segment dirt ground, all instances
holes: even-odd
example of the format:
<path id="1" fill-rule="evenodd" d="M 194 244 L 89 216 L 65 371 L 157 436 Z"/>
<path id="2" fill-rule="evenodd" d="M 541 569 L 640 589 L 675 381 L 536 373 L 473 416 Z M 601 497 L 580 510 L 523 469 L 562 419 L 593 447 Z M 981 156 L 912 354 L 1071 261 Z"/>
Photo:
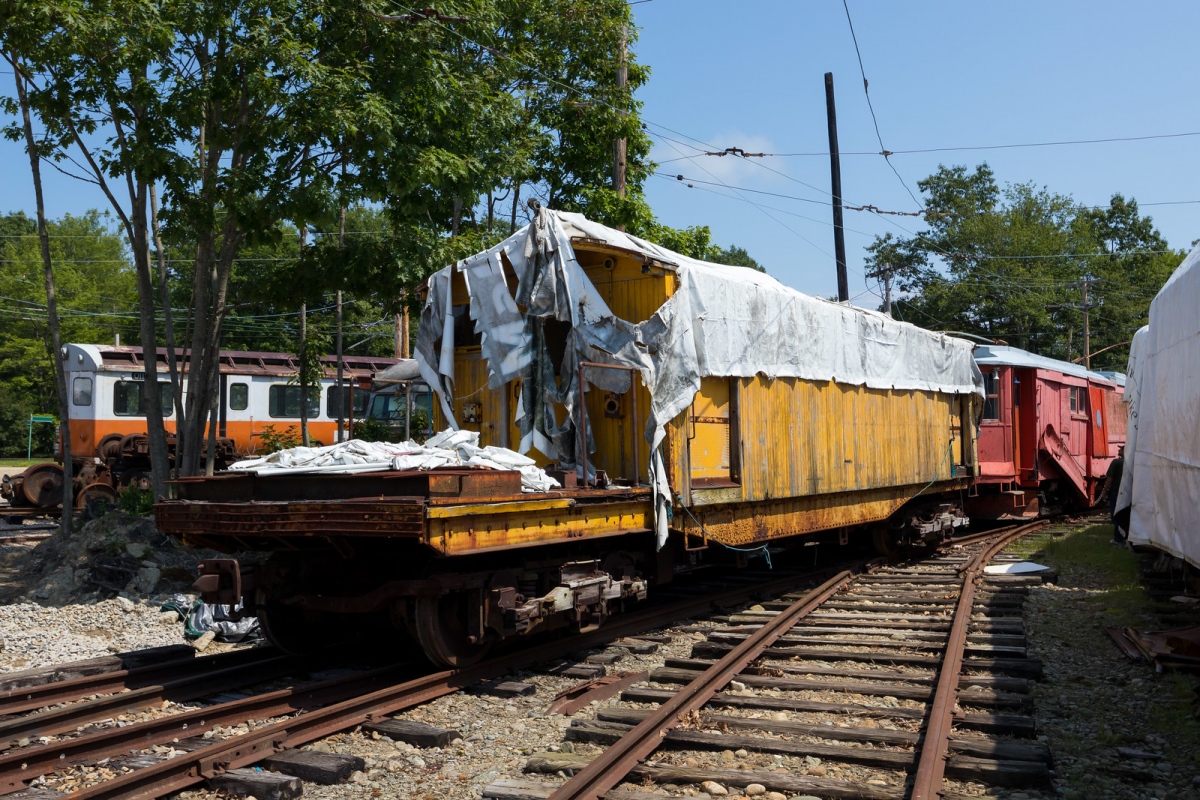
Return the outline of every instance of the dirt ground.
<path id="1" fill-rule="evenodd" d="M 1170 600 L 1173 591 L 1162 592 L 1163 578 L 1148 573 L 1156 558 L 1110 544 L 1112 527 L 1105 525 L 1055 527 L 1021 541 L 1011 550 L 1058 569 L 1058 581 L 1033 590 L 1025 609 L 1031 654 L 1045 660 L 1046 678 L 1035 688 L 1039 731 L 1046 737 L 1055 759 L 1058 793 L 1068 800 L 1091 798 L 1200 798 L 1200 724 L 1195 703 L 1200 674 L 1157 673 L 1151 663 L 1131 661 L 1117 649 L 1104 627 L 1160 629 L 1185 626 L 1190 613 L 1200 625 L 1200 614 L 1191 603 Z M 1159 590 L 1152 594 L 1147 587 L 1152 580 Z"/>

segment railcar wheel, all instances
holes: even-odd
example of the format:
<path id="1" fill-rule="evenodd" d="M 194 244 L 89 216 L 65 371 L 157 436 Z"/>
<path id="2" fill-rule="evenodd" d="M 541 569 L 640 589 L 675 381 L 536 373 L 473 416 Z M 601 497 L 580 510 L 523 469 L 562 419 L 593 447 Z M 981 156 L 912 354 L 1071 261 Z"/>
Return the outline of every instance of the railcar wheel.
<path id="1" fill-rule="evenodd" d="M 901 546 L 901 541 L 899 535 L 895 532 L 886 527 L 881 526 L 873 529 L 872 533 L 873 545 L 875 550 L 879 555 L 887 557 L 894 557 L 900 552 Z"/>
<path id="2" fill-rule="evenodd" d="M 453 668 L 462 668 L 474 665 L 482 659 L 490 649 L 490 644 L 472 642 L 467 631 L 467 593 L 461 592 L 435 597 L 418 597 L 415 601 L 413 628 L 417 640 L 427 657 L 436 664 Z"/>
<path id="3" fill-rule="evenodd" d="M 26 469 L 23 475 L 22 491 L 27 502 L 32 506 L 49 509 L 61 506 L 64 480 L 64 473 L 62 467 L 54 463 L 36 464 Z"/>

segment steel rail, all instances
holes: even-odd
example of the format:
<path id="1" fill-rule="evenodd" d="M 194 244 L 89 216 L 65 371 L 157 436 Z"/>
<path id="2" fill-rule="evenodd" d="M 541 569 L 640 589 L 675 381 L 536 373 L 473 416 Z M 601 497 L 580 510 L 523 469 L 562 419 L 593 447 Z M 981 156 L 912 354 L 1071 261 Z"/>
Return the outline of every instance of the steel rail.
<path id="1" fill-rule="evenodd" d="M 222 667 L 203 674 L 191 675 L 175 680 L 106 695 L 93 699 L 18 717 L 0 722 L 0 750 L 9 747 L 21 739 L 60 734 L 77 729 L 81 725 L 107 718 L 118 712 L 147 709 L 166 700 L 184 702 L 225 690 L 274 679 L 295 673 L 305 662 L 293 656 L 275 652 L 270 658 Z"/>
<path id="2" fill-rule="evenodd" d="M 800 620 L 847 584 L 857 573 L 850 571 L 843 571 L 807 594 L 742 642 L 605 751 L 552 794 L 550 800 L 598 800 L 617 785 L 646 757 L 655 751 L 662 743 L 665 732 L 677 726 L 685 715 L 698 711 L 722 688 Z"/>
<path id="3" fill-rule="evenodd" d="M 140 689 L 164 683 L 203 676 L 223 668 L 266 661 L 280 654 L 273 647 L 259 647 L 200 657 L 188 656 L 167 661 L 22 687 L 0 690 L 0 716 L 15 714 L 77 700 L 96 695 L 112 694 L 129 689 Z"/>
<path id="4" fill-rule="evenodd" d="M 978 587 L 984 574 L 983 569 L 997 553 L 1013 540 L 1049 524 L 1045 519 L 998 534 L 967 563 L 958 568 L 963 577 L 963 582 L 939 672 L 935 692 L 929 708 L 921 750 L 910 796 L 911 800 L 935 800 L 941 793 L 949 750 L 950 738 L 968 631 Z"/>
<path id="5" fill-rule="evenodd" d="M 291 748 L 418 705 L 478 683 L 496 678 L 517 670 L 711 610 L 715 606 L 742 601 L 766 593 L 783 591 L 831 572 L 825 569 L 728 590 L 701 598 L 693 598 L 613 620 L 598 630 L 529 648 L 461 670 L 438 672 L 316 708 L 317 702 L 304 704 L 304 713 L 199 748 L 68 795 L 71 800 L 147 800 L 176 792 L 230 769 L 248 766 L 282 749 Z M 275 707 L 258 697 L 234 702 L 245 705 L 231 712 L 226 704 L 36 748 L 42 754 L 34 761 L 28 749 L 0 757 L 0 794 L 25 789 L 24 781 L 65 765 L 87 759 L 130 752 L 131 745 L 142 748 L 200 734 L 232 717 L 238 721 L 259 719 L 301 709 L 288 690 L 276 692 Z M 120 738 L 116 744 L 105 740 L 104 734 Z M 6 761 L 21 767 L 8 773 Z M 280 704 L 293 707 L 272 713 Z M 258 711 L 250 710 L 250 703 L 257 703 Z"/>

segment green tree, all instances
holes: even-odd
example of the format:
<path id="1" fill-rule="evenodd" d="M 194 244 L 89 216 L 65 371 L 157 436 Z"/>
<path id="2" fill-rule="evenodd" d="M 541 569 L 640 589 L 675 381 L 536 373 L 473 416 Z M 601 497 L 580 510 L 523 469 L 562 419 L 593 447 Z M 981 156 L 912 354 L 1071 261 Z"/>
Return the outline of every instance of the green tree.
<path id="1" fill-rule="evenodd" d="M 727 248 L 715 248 L 707 260 L 726 265 L 747 267 L 765 273 L 766 269 L 743 248 L 732 244 Z"/>
<path id="2" fill-rule="evenodd" d="M 26 450 L 27 423 L 30 413 L 57 413 L 45 286 L 35 223 L 21 212 L 0 216 L 0 419 L 0 454 L 23 455 Z M 81 216 L 68 216 L 47 222 L 59 307 L 62 342 L 111 343 L 119 336 L 126 342 L 137 332 L 136 287 L 126 247 L 105 216 L 93 211 Z M 41 454 L 48 455 L 53 446 L 53 430 L 47 426 L 35 427 L 35 444 Z"/>
<path id="3" fill-rule="evenodd" d="M 926 230 L 906 239 L 879 238 L 868 247 L 870 265 L 897 264 L 897 286 L 904 295 L 894 306 L 898 316 L 924 326 L 997 339 L 1051 357 L 1077 361 L 1083 354 L 1080 280 L 1097 277 L 1089 301 L 1104 303 L 1101 312 L 1092 311 L 1093 351 L 1128 340 L 1147 315 L 1149 302 L 1170 272 L 1166 265 L 1178 262 L 1180 255 L 1171 253 L 1149 219 L 1138 216 L 1136 205 L 1116 195 L 1109 210 L 1080 209 L 1072 198 L 1029 183 L 999 187 L 990 168 L 984 163 L 971 172 L 964 166 L 944 167 L 918 184 L 926 198 Z M 1129 350 L 1116 346 L 1091 363 L 1093 368 L 1121 366 Z"/>

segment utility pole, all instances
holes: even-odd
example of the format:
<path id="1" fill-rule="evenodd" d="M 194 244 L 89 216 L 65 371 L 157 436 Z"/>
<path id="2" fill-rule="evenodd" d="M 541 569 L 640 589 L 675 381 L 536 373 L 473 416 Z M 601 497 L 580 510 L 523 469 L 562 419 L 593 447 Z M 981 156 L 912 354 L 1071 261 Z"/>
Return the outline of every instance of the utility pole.
<path id="1" fill-rule="evenodd" d="M 339 289 L 336 294 L 336 376 L 337 418 L 336 441 L 340 442 L 344 440 L 344 423 L 346 399 L 346 393 L 343 386 L 344 376 L 343 345 L 343 291 Z M 346 210 L 344 206 L 340 209 L 338 249 L 342 249 L 344 241 Z"/>
<path id="2" fill-rule="evenodd" d="M 843 214 L 841 182 L 833 76 L 832 72 L 827 72 L 824 77 L 827 109 L 829 146 L 830 150 L 833 217 L 838 288 L 838 297 L 840 302 L 848 302 L 849 295 L 843 224 Z"/>
<path id="3" fill-rule="evenodd" d="M 1082 311 L 1083 317 L 1083 362 L 1086 369 L 1090 369 L 1090 358 L 1091 354 L 1090 341 L 1090 324 L 1089 313 L 1090 309 L 1100 306 L 1102 302 L 1089 302 L 1089 289 L 1092 284 L 1098 283 L 1102 279 L 1090 278 L 1083 278 L 1078 284 L 1081 290 L 1081 303 L 1067 306 Z"/>
<path id="4" fill-rule="evenodd" d="M 894 270 L 894 266 L 886 265 L 865 274 L 867 278 L 875 278 L 882 281 L 884 288 L 884 313 L 891 317 L 891 280 Z"/>
<path id="5" fill-rule="evenodd" d="M 612 173 L 613 189 L 619 197 L 624 197 L 626 192 L 626 173 L 627 139 L 622 136 L 616 139 L 614 143 L 613 174 Z M 628 77 L 627 58 L 627 29 L 622 29 L 619 58 L 617 67 L 616 86 L 620 98 L 619 102 L 623 104 L 624 98 L 624 91 L 627 86 Z M 617 229 L 624 231 L 626 225 L 620 224 Z M 622 110 L 619 115 L 624 118 L 626 114 Z"/>

